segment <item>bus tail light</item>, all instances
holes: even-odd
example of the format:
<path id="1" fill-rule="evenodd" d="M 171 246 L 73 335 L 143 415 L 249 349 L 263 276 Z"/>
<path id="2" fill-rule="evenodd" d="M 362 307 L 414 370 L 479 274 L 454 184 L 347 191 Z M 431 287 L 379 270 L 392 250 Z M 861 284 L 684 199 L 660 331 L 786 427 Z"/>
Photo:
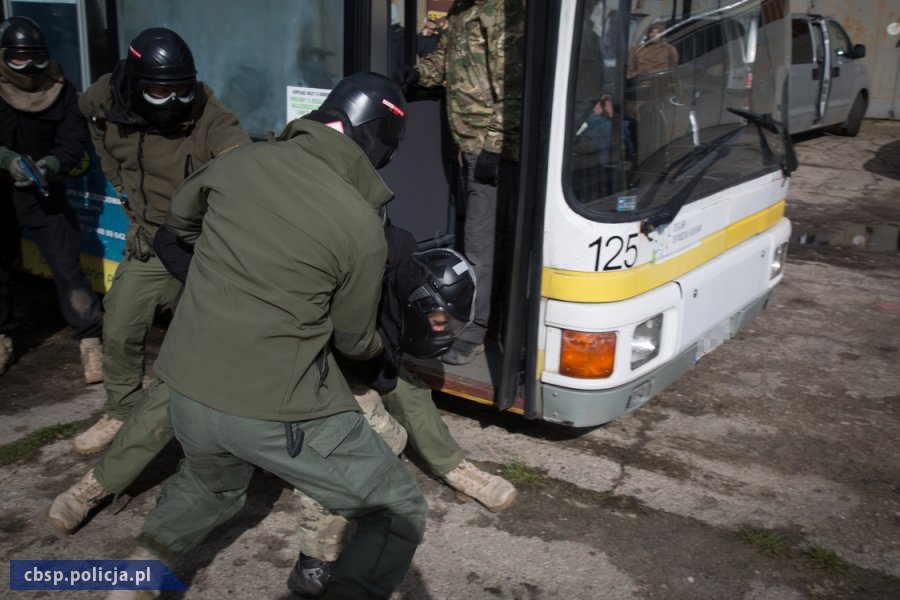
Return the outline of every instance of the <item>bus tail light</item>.
<path id="1" fill-rule="evenodd" d="M 631 344 L 631 369 L 634 370 L 657 356 L 659 352 L 663 315 L 658 314 L 640 324 L 635 328 Z"/>
<path id="2" fill-rule="evenodd" d="M 782 272 L 786 256 L 788 243 L 783 243 L 776 248 L 772 258 L 770 269 L 770 279 L 774 279 L 776 277 Z"/>
<path id="3" fill-rule="evenodd" d="M 560 365 L 560 373 L 567 376 L 579 378 L 607 378 L 613 373 L 616 344 L 616 334 L 612 332 L 582 332 L 563 329 L 562 334 Z"/>

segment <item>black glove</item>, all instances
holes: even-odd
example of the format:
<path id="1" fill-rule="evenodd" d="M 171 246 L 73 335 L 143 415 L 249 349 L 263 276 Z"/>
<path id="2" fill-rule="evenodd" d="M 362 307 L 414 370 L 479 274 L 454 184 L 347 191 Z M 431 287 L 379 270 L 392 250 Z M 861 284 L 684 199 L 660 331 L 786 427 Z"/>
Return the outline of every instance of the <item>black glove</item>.
<path id="1" fill-rule="evenodd" d="M 474 180 L 480 183 L 492 186 L 497 186 L 499 177 L 500 155 L 486 150 L 482 150 L 477 159 L 474 172 Z"/>
<path id="2" fill-rule="evenodd" d="M 341 360 L 341 369 L 345 374 L 362 381 L 365 385 L 383 395 L 393 391 L 396 385 L 398 376 L 398 362 L 393 353 L 384 346 L 385 350 L 375 357 L 364 361 Z M 379 332 L 384 345 L 384 336 Z"/>
<path id="3" fill-rule="evenodd" d="M 394 75 L 394 80 L 401 88 L 404 93 L 406 93 L 410 87 L 415 86 L 420 80 L 420 74 L 414 66 L 401 66 Z"/>
<path id="4" fill-rule="evenodd" d="M 181 282 L 185 282 L 193 255 L 193 247 L 177 237 L 174 231 L 163 225 L 158 230 L 153 240 L 153 251 L 169 272 Z"/>

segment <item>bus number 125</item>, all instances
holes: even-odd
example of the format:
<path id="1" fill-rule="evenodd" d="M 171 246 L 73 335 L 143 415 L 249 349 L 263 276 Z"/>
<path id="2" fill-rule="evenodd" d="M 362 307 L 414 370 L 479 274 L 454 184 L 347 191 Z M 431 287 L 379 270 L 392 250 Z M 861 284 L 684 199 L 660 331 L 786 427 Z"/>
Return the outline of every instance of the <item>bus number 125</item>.
<path id="1" fill-rule="evenodd" d="M 601 271 L 601 263 L 604 257 L 608 257 L 602 268 L 603 271 L 619 270 L 623 268 L 630 268 L 636 264 L 638 256 L 637 246 L 631 242 L 640 235 L 635 233 L 628 236 L 627 240 L 620 236 L 609 236 L 604 243 L 604 239 L 602 236 L 589 245 L 590 248 L 596 246 L 595 271 Z M 630 261 L 628 259 L 629 255 L 632 257 Z"/>

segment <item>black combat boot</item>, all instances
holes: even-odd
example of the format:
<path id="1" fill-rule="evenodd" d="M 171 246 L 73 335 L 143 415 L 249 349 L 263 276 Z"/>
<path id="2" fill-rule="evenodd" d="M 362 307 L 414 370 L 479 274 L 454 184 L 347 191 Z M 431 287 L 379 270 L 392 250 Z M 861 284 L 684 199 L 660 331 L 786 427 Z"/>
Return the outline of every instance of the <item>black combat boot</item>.
<path id="1" fill-rule="evenodd" d="M 301 553 L 288 578 L 287 586 L 294 594 L 306 599 L 319 599 L 323 594 L 327 583 L 330 577 L 334 562 L 317 559 Z"/>

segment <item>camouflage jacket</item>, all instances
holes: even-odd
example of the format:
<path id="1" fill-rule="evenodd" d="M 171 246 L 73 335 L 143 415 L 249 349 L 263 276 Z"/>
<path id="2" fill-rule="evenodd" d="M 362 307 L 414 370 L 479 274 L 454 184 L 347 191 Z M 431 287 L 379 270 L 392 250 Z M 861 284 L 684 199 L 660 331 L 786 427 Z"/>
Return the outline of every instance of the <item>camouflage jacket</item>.
<path id="1" fill-rule="evenodd" d="M 522 105 L 525 10 L 525 0 L 456 0 L 448 13 L 448 29 L 438 50 L 419 61 L 416 66 L 420 76 L 420 84 L 427 87 L 444 86 L 448 102 L 448 118 L 455 142 L 463 153 L 477 154 L 484 150 L 501 154 L 506 160 L 518 160 Z"/>

